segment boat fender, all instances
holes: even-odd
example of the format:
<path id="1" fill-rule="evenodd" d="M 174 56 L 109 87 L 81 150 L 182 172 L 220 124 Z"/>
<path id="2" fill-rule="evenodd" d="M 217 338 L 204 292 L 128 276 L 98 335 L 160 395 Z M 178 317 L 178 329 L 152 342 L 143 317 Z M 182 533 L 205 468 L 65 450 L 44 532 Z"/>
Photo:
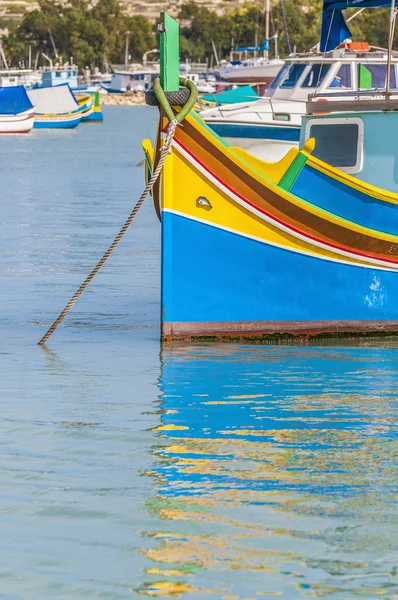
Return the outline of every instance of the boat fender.
<path id="1" fill-rule="evenodd" d="M 166 92 L 162 89 L 159 77 L 156 79 L 153 86 L 153 93 L 156 98 L 156 104 L 160 106 L 164 111 L 169 121 L 171 122 L 175 120 L 179 123 L 181 123 L 194 107 L 198 97 L 198 90 L 193 82 L 182 77 L 179 77 L 179 85 L 188 90 L 188 98 L 181 104 L 182 109 L 174 115 L 171 105 L 178 106 L 179 104 L 175 104 L 167 98 L 172 94 L 178 94 L 178 97 L 174 98 L 176 101 L 178 98 L 180 104 L 181 97 L 180 95 L 181 89 L 177 92 Z"/>
<path id="2" fill-rule="evenodd" d="M 182 87 L 179 91 L 173 92 L 165 92 L 165 95 L 168 101 L 171 106 L 184 106 L 188 100 L 190 96 L 190 91 L 187 87 Z M 152 89 L 146 92 L 145 97 L 146 104 L 152 106 L 159 106 L 159 102 L 155 93 Z"/>
<path id="3" fill-rule="evenodd" d="M 330 114 L 330 111 L 320 111 L 316 110 L 316 113 L 314 110 L 314 114 Z M 321 103 L 328 103 L 328 100 L 323 98 L 319 98 L 321 99 L 317 99 L 316 102 Z"/>

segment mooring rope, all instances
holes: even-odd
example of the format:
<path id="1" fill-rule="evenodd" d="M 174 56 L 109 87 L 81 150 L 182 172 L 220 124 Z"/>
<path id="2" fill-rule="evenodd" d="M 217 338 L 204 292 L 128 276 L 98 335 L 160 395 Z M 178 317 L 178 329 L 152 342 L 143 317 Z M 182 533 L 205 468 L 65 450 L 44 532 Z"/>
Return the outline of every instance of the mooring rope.
<path id="1" fill-rule="evenodd" d="M 165 142 L 161 149 L 161 155 L 158 163 L 140 198 L 134 207 L 128 218 L 112 243 L 108 249 L 70 300 L 58 317 L 38 343 L 40 345 L 44 345 L 49 338 L 63 320 L 77 300 L 90 283 L 109 257 L 113 252 L 127 231 L 149 193 L 150 193 L 162 170 L 165 159 L 171 147 L 176 128 L 179 123 L 177 119 L 173 118 L 169 123 L 166 136 Z"/>

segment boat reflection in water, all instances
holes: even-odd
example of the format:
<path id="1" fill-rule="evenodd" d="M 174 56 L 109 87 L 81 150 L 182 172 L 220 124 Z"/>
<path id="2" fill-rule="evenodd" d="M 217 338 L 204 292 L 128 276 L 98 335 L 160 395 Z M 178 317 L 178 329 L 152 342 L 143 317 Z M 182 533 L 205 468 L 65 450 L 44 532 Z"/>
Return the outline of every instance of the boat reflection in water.
<path id="1" fill-rule="evenodd" d="M 230 347 L 174 348 L 164 352 L 161 382 L 161 424 L 156 429 L 154 473 L 158 491 L 148 503 L 148 511 L 156 523 L 156 531 L 145 531 L 150 547 L 143 551 L 149 564 L 142 587 L 134 590 L 144 595 L 198 599 L 210 596 L 227 600 L 280 596 L 287 598 L 317 597 L 338 599 L 398 597 L 398 389 L 397 346 L 384 344 L 379 347 Z"/>

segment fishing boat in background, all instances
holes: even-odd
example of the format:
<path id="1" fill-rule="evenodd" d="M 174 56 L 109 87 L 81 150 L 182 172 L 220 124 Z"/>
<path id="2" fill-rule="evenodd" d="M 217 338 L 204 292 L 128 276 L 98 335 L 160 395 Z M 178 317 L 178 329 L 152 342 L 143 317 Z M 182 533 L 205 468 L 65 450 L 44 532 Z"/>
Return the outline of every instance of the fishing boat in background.
<path id="1" fill-rule="evenodd" d="M 41 81 L 41 77 L 38 72 L 31 69 L 10 69 L 6 70 L 1 69 L 0 72 L 0 87 L 12 87 L 20 85 L 27 87 L 32 87 Z"/>
<path id="2" fill-rule="evenodd" d="M 82 121 L 89 122 L 102 122 L 104 119 L 103 114 L 101 108 L 100 97 L 100 93 L 97 91 L 89 94 L 85 93 L 74 92 L 75 97 L 79 104 L 80 108 L 83 112 L 82 117 Z M 88 106 L 87 110 L 84 109 Z"/>
<path id="3" fill-rule="evenodd" d="M 153 200 L 162 223 L 161 304 L 161 333 L 164 340 L 199 339 L 249 340 L 286 339 L 297 336 L 373 335 L 398 333 L 398 193 L 362 181 L 311 156 L 316 144 L 310 137 L 301 149 L 292 148 L 281 161 L 269 163 L 260 160 L 242 149 L 230 146 L 210 129 L 196 113 L 191 112 L 175 132 L 171 152 L 165 160 L 160 183 L 153 189 Z M 387 93 L 382 111 L 375 103 L 366 119 L 374 137 L 369 139 L 383 173 L 391 169 L 390 180 L 395 180 L 394 155 L 395 128 L 398 124 L 397 106 Z M 156 166 L 168 123 L 165 111 L 161 110 L 158 136 L 155 149 L 147 139 L 144 146 L 150 172 Z M 170 81 L 170 63 L 165 74 L 163 56 L 170 37 L 175 47 L 178 25 L 167 16 L 167 39 L 162 42 L 161 71 L 163 86 Z M 348 122 L 348 134 L 340 139 L 344 146 L 350 133 L 362 131 L 358 124 Z M 178 54 L 172 62 L 178 63 Z M 379 127 L 385 118 L 384 128 Z"/>
<path id="4" fill-rule="evenodd" d="M 127 68 L 122 68 L 114 67 L 111 71 L 111 81 L 109 85 L 104 88 L 110 93 L 143 92 L 151 88 L 155 79 L 159 73 L 159 69 L 151 65 L 143 65 L 134 63 Z"/>
<path id="5" fill-rule="evenodd" d="M 81 113 L 81 121 L 83 122 L 89 120 L 93 112 L 93 98 L 91 94 L 85 93 L 78 94 L 74 93 L 75 98 L 78 103 Z"/>
<path id="6" fill-rule="evenodd" d="M 285 64 L 283 60 L 277 58 L 273 59 L 269 59 L 261 57 L 247 59 L 242 61 L 234 61 L 220 68 L 219 72 L 221 79 L 233 83 L 245 83 L 262 84 L 268 86 L 277 75 L 281 68 Z M 243 48 L 240 50 L 253 51 L 261 51 L 265 46 L 261 46 L 254 48 Z"/>
<path id="7" fill-rule="evenodd" d="M 35 113 L 34 128 L 57 128 L 68 129 L 76 127 L 80 123 L 82 116 L 82 112 L 68 84 L 63 84 L 58 86 L 28 90 L 27 91 L 28 96 L 35 108 Z"/>
<path id="8" fill-rule="evenodd" d="M 256 42 L 254 47 L 240 47 L 231 53 L 231 62 L 220 68 L 219 73 L 221 79 L 234 83 L 253 84 L 262 84 L 263 87 L 261 93 L 263 93 L 265 87 L 269 85 L 277 75 L 284 63 L 279 57 L 278 52 L 278 35 L 274 35 L 275 45 L 275 58 L 270 59 L 269 54 L 270 26 L 271 3 L 270 0 L 266 0 L 265 7 L 265 38 L 263 43 L 260 47 Z M 253 54 L 253 57 L 241 60 L 242 53 L 246 56 L 249 53 Z M 284 21 L 286 36 L 290 53 L 290 43 L 287 33 L 285 21 Z M 239 54 L 239 60 L 232 60 L 234 53 Z M 256 28 L 256 41 L 258 38 L 258 28 Z M 257 54 L 262 52 L 263 56 Z"/>
<path id="9" fill-rule="evenodd" d="M 48 87 L 53 87 L 68 84 L 71 89 L 78 88 L 79 83 L 78 80 L 78 67 L 74 65 L 64 64 L 65 65 L 60 65 L 48 67 L 42 70 L 42 76 L 41 87 L 47 88 Z"/>
<path id="10" fill-rule="evenodd" d="M 30 132 L 34 124 L 34 108 L 26 92 L 24 86 L 16 86 L 12 87 L 0 88 L 0 134 L 6 134 L 26 133 Z"/>

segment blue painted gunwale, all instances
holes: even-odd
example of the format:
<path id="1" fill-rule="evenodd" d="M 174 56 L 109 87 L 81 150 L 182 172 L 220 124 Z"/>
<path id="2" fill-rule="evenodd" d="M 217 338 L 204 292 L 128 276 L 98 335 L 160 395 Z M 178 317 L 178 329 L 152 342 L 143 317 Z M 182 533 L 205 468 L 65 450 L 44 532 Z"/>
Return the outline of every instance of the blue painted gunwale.
<path id="1" fill-rule="evenodd" d="M 398 205 L 369 196 L 336 180 L 312 167 L 307 164 L 302 170 L 290 190 L 293 194 L 329 212 L 365 227 L 377 230 L 394 235 L 398 235 Z"/>
<path id="2" fill-rule="evenodd" d="M 50 119 L 45 121 L 41 120 L 42 121 L 34 121 L 34 128 L 59 129 L 69 129 L 77 127 L 81 121 L 81 116 L 79 115 L 76 119 L 63 121 L 54 119 Z"/>
<path id="3" fill-rule="evenodd" d="M 164 323 L 203 323 L 273 321 L 381 321 L 398 320 L 398 276 L 396 271 L 359 266 L 303 254 L 262 242 L 163 210 L 162 217 L 162 306 Z"/>
<path id="4" fill-rule="evenodd" d="M 252 139 L 265 139 L 285 141 L 299 142 L 300 136 L 300 127 L 288 126 L 275 126 L 267 124 L 261 125 L 254 124 L 228 123 L 213 122 L 209 120 L 206 123 L 213 131 L 221 137 Z"/>

